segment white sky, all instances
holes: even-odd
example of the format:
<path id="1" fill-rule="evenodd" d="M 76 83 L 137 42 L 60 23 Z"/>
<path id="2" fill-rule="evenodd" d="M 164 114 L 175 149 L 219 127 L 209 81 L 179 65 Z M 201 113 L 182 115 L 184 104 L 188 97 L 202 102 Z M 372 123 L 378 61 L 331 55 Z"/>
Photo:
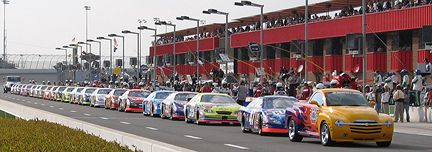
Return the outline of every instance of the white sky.
<path id="1" fill-rule="evenodd" d="M 11 0 L 6 6 L 7 53 L 8 54 L 55 54 L 62 55 L 65 51 L 55 50 L 55 48 L 71 44 L 74 37 L 77 41 L 85 41 L 85 11 L 84 6 L 90 6 L 91 10 L 88 13 L 88 38 L 95 40 L 99 36 L 107 37 L 110 33 L 121 34 L 121 30 L 130 30 L 138 33 L 137 27 L 139 26 L 138 19 L 144 19 L 148 21 L 143 25 L 155 28 L 153 18 L 157 17 L 165 21 L 170 21 L 177 26 L 178 30 L 195 27 L 197 22 L 187 21 L 177 21 L 175 18 L 183 15 L 203 20 L 208 24 L 225 22 L 224 16 L 215 14 L 209 15 L 201 12 L 211 8 L 230 13 L 229 18 L 231 20 L 253 15 L 257 15 L 260 11 L 258 7 L 243 7 L 235 6 L 234 2 L 241 0 Z M 251 0 L 255 3 L 264 5 L 264 13 L 305 5 L 305 1 L 297 0 Z M 136 56 L 137 42 L 135 34 L 129 34 L 125 36 L 125 52 L 126 56 Z M 142 33 L 142 48 L 143 56 L 147 56 L 151 41 L 155 38 L 149 37 L 155 33 L 152 31 L 143 30 Z M 109 41 L 104 40 L 102 43 L 102 55 L 105 56 L 109 55 Z M 122 48 L 122 42 L 121 38 L 116 38 L 119 44 L 119 50 L 113 55 L 121 56 Z M 92 52 L 98 55 L 98 43 L 92 43 Z M 0 32 L 3 29 L 3 6 L 0 10 L 1 18 Z M 165 26 L 157 26 L 158 34 L 165 33 Z M 325 1 L 326 0 L 309 0 L 309 4 Z M 0 41 L 1 50 L 0 54 L 3 54 L 3 38 Z M 168 33 L 174 29 L 168 25 Z"/>

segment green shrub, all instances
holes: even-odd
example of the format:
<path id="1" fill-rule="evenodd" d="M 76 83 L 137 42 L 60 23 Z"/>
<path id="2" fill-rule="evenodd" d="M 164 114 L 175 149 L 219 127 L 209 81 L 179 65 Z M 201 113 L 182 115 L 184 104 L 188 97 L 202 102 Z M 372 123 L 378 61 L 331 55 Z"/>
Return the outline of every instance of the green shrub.
<path id="1" fill-rule="evenodd" d="M 74 129 L 57 124 L 48 122 L 44 120 L 31 120 L 27 121 L 22 119 L 0 119 L 0 151 L 131 151 L 128 147 L 122 146 L 116 142 L 108 142 L 99 137 L 88 134 L 82 130 L 78 129 Z"/>

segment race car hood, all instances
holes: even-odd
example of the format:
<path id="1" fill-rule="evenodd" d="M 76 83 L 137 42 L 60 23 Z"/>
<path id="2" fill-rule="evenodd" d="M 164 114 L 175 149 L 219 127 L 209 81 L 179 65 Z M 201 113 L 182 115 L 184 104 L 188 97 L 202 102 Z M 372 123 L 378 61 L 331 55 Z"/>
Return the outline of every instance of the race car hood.
<path id="1" fill-rule="evenodd" d="M 379 120 L 379 116 L 378 114 L 373 108 L 364 106 L 330 106 L 329 108 L 328 106 L 328 111 L 331 113 L 329 114 L 341 116 L 347 118 L 349 121 L 354 122 L 355 120 L 366 119 L 370 120 L 374 120 L 378 121 Z"/>
<path id="2" fill-rule="evenodd" d="M 127 98 L 136 103 L 142 103 L 145 98 L 141 97 L 129 97 Z"/>
<path id="3" fill-rule="evenodd" d="M 22 83 L 20 82 L 6 82 L 5 86 L 7 87 L 11 87 L 12 85 Z"/>
<path id="4" fill-rule="evenodd" d="M 207 104 L 202 104 L 202 106 L 206 109 L 211 109 L 213 111 L 237 111 L 239 110 L 241 106 L 237 104 L 219 104 L 209 103 Z"/>
<path id="5" fill-rule="evenodd" d="M 179 105 L 185 105 L 188 101 L 174 100 L 174 104 L 175 103 Z"/>

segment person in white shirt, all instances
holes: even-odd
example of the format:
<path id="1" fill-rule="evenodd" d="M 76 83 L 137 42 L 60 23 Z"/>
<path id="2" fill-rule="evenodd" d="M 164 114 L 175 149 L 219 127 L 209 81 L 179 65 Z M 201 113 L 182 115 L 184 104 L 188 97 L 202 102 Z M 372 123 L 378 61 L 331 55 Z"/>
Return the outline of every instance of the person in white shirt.
<path id="1" fill-rule="evenodd" d="M 381 104 L 382 112 L 386 114 L 389 114 L 389 102 L 391 93 L 389 88 L 386 84 L 384 87 L 385 92 L 381 94 Z"/>
<path id="2" fill-rule="evenodd" d="M 401 75 L 403 76 L 402 79 L 402 87 L 405 88 L 410 88 L 410 84 L 409 75 L 408 76 L 407 71 L 408 70 L 404 69 L 402 70 L 401 71 Z"/>
<path id="3" fill-rule="evenodd" d="M 421 71 L 418 69 L 416 69 L 415 72 L 416 75 L 414 77 L 412 81 L 413 90 L 415 91 L 416 99 L 415 104 L 414 102 L 414 106 L 419 106 L 420 104 L 420 95 L 423 88 L 423 83 L 422 85 L 423 78 L 420 73 Z"/>

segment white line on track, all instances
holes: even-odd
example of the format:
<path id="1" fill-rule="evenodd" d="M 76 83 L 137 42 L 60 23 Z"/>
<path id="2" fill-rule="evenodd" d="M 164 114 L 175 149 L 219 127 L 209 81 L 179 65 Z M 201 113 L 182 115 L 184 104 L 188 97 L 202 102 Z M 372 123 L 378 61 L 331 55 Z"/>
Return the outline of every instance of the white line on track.
<path id="1" fill-rule="evenodd" d="M 45 106 L 45 104 L 40 104 L 43 106 Z"/>
<path id="2" fill-rule="evenodd" d="M 69 112 L 73 113 L 77 112 L 72 110 Z"/>
<path id="3" fill-rule="evenodd" d="M 124 122 L 120 122 L 120 123 L 128 125 L 129 124 L 130 124 L 132 123 Z"/>
<path id="4" fill-rule="evenodd" d="M 35 105 L 39 103 L 34 103 Z"/>
<path id="5" fill-rule="evenodd" d="M 109 118 L 103 117 L 99 117 L 102 119 L 107 120 Z"/>
<path id="6" fill-rule="evenodd" d="M 59 108 L 60 110 L 64 110 L 64 108 Z"/>
<path id="7" fill-rule="evenodd" d="M 194 139 L 198 140 L 203 138 L 199 137 L 188 135 L 184 135 L 185 137 Z"/>
<path id="8" fill-rule="evenodd" d="M 24 102 L 27 100 L 22 100 Z"/>
<path id="9" fill-rule="evenodd" d="M 83 114 L 86 116 L 91 116 L 91 114 Z"/>
<path id="10" fill-rule="evenodd" d="M 21 99 L 15 99 L 19 101 Z"/>
<path id="11" fill-rule="evenodd" d="M 151 127 L 144 127 L 150 130 L 154 130 L 155 131 L 159 130 L 159 129 Z"/>
<path id="12" fill-rule="evenodd" d="M 31 103 L 31 101 L 26 101 L 29 103 Z"/>
<path id="13" fill-rule="evenodd" d="M 226 146 L 232 147 L 244 150 L 250 149 L 249 148 L 235 145 L 229 144 L 223 144 Z"/>
<path id="14" fill-rule="evenodd" d="M 50 108 L 54 108 L 54 106 L 49 106 Z"/>

